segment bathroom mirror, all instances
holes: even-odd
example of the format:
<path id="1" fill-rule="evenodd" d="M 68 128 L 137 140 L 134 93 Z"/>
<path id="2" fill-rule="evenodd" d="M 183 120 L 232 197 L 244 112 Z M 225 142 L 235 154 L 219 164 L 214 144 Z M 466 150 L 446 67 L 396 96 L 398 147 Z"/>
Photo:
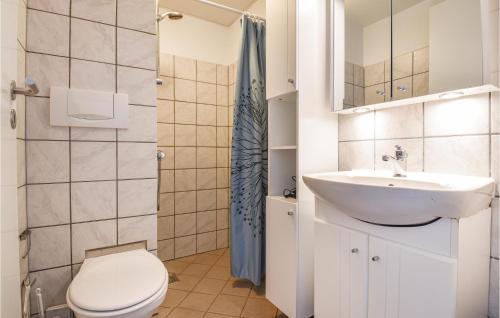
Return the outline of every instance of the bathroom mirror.
<path id="1" fill-rule="evenodd" d="M 332 34 L 334 41 L 332 64 L 333 79 L 334 111 L 353 110 L 358 107 L 398 101 L 417 102 L 415 98 L 447 92 L 484 86 L 490 79 L 485 51 L 487 46 L 483 45 L 485 37 L 485 16 L 487 1 L 481 0 L 332 0 Z M 345 52 L 338 52 L 341 45 Z M 343 76 L 336 75 L 343 69 Z"/>

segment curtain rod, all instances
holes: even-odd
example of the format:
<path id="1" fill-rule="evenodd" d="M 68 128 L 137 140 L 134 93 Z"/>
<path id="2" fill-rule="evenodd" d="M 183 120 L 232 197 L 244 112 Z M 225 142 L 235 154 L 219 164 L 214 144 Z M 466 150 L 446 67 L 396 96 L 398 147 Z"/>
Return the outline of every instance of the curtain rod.
<path id="1" fill-rule="evenodd" d="M 207 0 L 194 0 L 214 7 L 215 7 L 228 11 L 248 16 L 252 18 L 260 20 L 265 21 L 265 18 L 252 14 L 249 12 L 244 11 L 234 8 L 224 5 L 214 2 Z"/>

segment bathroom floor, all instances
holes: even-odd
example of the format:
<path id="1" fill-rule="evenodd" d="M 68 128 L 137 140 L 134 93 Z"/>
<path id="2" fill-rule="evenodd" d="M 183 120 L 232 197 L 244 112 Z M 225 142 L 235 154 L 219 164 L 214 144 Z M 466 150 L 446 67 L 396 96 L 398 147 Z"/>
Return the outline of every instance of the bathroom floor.
<path id="1" fill-rule="evenodd" d="M 247 281 L 240 281 L 231 276 L 230 271 L 229 249 L 223 249 L 218 250 L 165 262 L 170 275 L 174 274 L 178 279 L 170 284 L 167 295 L 157 314 L 152 318 L 196 318 L 200 317 L 213 318 L 229 318 L 236 317 L 259 318 L 287 318 L 264 297 L 264 286 L 256 287 Z"/>

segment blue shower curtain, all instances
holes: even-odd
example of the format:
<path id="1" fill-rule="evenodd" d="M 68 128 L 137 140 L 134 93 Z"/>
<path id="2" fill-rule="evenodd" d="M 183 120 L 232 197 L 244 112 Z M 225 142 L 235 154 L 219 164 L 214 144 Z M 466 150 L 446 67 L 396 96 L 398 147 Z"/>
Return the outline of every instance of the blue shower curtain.
<path id="1" fill-rule="evenodd" d="M 242 40 L 235 92 L 235 105 L 233 123 L 231 174 L 231 267 L 232 275 L 236 277 L 249 280 L 258 287 L 265 272 L 265 198 L 267 194 L 267 162 L 268 158 L 267 139 L 267 104 L 265 90 L 265 23 L 244 16 L 242 23 Z"/>

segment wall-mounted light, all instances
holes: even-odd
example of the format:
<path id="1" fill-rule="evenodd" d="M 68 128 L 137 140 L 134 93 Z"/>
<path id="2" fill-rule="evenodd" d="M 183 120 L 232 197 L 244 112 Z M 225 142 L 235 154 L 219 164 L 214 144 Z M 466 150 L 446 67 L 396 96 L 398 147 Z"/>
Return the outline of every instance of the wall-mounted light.
<path id="1" fill-rule="evenodd" d="M 441 99 L 451 99 L 458 98 L 464 96 L 464 92 L 458 91 L 454 91 L 456 92 L 448 92 L 440 94 L 439 97 Z"/>
<path id="2" fill-rule="evenodd" d="M 370 108 L 364 107 L 357 107 L 359 108 L 354 108 L 353 111 L 353 113 L 364 113 L 370 111 Z"/>

